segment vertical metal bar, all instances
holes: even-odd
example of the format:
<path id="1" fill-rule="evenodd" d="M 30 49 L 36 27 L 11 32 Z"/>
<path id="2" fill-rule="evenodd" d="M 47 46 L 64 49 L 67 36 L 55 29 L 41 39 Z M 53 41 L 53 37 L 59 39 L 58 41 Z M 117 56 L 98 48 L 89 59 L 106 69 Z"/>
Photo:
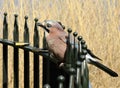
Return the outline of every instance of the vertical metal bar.
<path id="1" fill-rule="evenodd" d="M 82 40 L 81 42 L 82 52 L 83 57 L 84 55 L 83 61 L 81 67 L 81 73 L 82 77 L 81 75 L 82 79 L 82 87 L 85 88 L 89 88 L 89 72 L 86 61 L 85 59 L 87 59 L 85 57 L 87 53 L 87 49 L 86 51 L 87 47 L 84 40 Z"/>
<path id="2" fill-rule="evenodd" d="M 35 53 L 34 54 L 34 88 L 39 88 L 39 55 Z M 35 19 L 35 23 L 34 32 L 34 40 L 33 38 L 34 43 L 34 47 L 39 48 L 39 36 L 37 27 L 37 23 L 38 19 Z"/>
<path id="3" fill-rule="evenodd" d="M 3 26 L 3 39 L 8 39 L 8 28 L 7 17 L 7 13 L 4 13 L 4 17 Z"/>
<path id="4" fill-rule="evenodd" d="M 85 88 L 89 88 L 89 71 L 86 60 L 83 61 L 83 64 L 82 66 L 84 70 L 84 76 L 85 76 L 86 82 L 83 84 L 86 85 L 84 86 Z M 87 45 L 86 44 L 82 44 L 82 52 L 85 57 L 87 53 Z M 85 86 L 86 86 L 86 87 Z"/>
<path id="5" fill-rule="evenodd" d="M 82 84 L 81 75 L 81 68 L 82 60 L 80 60 L 81 58 L 81 44 L 82 36 L 78 36 L 77 40 L 78 38 L 78 54 L 77 52 L 78 57 L 76 65 L 77 65 L 77 69 L 75 70 L 77 70 L 76 79 L 76 87 L 78 88 L 82 88 Z"/>
<path id="6" fill-rule="evenodd" d="M 74 38 L 74 53 L 73 51 L 74 55 L 75 60 L 76 58 L 76 39 L 75 39 L 78 34 L 76 33 L 78 32 L 74 32 L 73 34 Z"/>
<path id="7" fill-rule="evenodd" d="M 24 51 L 24 88 L 29 88 L 29 51 L 25 50 Z M 25 16 L 25 20 L 24 31 L 24 41 L 25 43 L 29 43 L 29 29 L 27 24 L 27 20 L 28 18 L 29 17 Z"/>
<path id="8" fill-rule="evenodd" d="M 82 82 L 81 77 L 81 64 L 83 64 L 79 61 L 77 61 L 76 66 L 77 64 L 77 68 L 76 81 L 76 88 L 82 88 L 82 87 L 81 80 Z"/>
<path id="9" fill-rule="evenodd" d="M 8 45 L 4 45 L 3 43 L 3 88 L 8 88 Z M 3 26 L 3 39 L 8 39 L 8 28 L 7 17 L 7 13 L 4 13 L 4 17 Z"/>
<path id="10" fill-rule="evenodd" d="M 18 72 L 19 64 L 19 51 L 17 47 L 14 47 L 13 57 L 14 61 L 14 88 L 19 88 L 19 70 Z M 17 14 L 13 15 L 15 16 L 14 28 L 13 33 L 13 40 L 16 42 L 20 41 L 19 40 L 18 24 L 17 19 L 18 15 Z"/>
<path id="11" fill-rule="evenodd" d="M 80 56 L 81 52 L 81 44 L 82 36 L 78 36 L 77 40 L 78 38 L 78 58 Z"/>
<path id="12" fill-rule="evenodd" d="M 69 84 L 69 88 L 75 88 L 75 83 L 74 85 L 75 81 L 75 69 L 74 68 L 70 68 L 69 70 L 70 74 Z"/>
<path id="13" fill-rule="evenodd" d="M 73 51 L 72 64 L 72 65 L 75 69 L 76 65 L 76 61 L 78 60 L 78 57 L 77 52 L 78 54 L 77 48 L 79 48 L 75 46 L 77 46 L 76 42 L 76 38 L 78 34 L 79 33 L 75 32 L 73 34 L 74 38 Z"/>
<path id="14" fill-rule="evenodd" d="M 60 75 L 58 78 L 58 83 L 59 81 L 58 88 L 64 88 L 64 82 L 65 80 L 64 76 Z"/>
<path id="15" fill-rule="evenodd" d="M 44 31 L 43 40 L 43 49 L 47 49 L 47 44 L 46 39 L 45 35 L 46 36 L 45 32 Z"/>
<path id="16" fill-rule="evenodd" d="M 89 88 L 89 80 L 87 76 L 88 76 L 88 71 L 87 73 L 88 69 L 86 68 L 87 64 L 85 60 L 82 62 L 81 69 L 82 67 L 81 73 L 82 77 L 81 75 L 82 79 L 82 87 L 85 88 Z M 86 74 L 87 74 L 87 75 L 86 76 Z"/>
<path id="17" fill-rule="evenodd" d="M 49 84 L 50 80 L 50 60 L 47 58 L 43 58 L 43 75 L 44 73 L 43 78 L 43 84 Z M 43 42 L 43 49 L 47 49 L 47 45 L 45 36 L 45 32 L 44 31 Z"/>
<path id="18" fill-rule="evenodd" d="M 72 48 L 70 42 L 71 44 L 71 42 L 70 38 L 71 40 L 70 35 L 72 31 L 70 28 L 67 30 L 68 32 L 67 44 L 67 48 L 65 54 L 65 59 L 66 67 L 69 68 L 71 67 L 72 59 L 72 54 L 71 56 L 72 52 Z"/>

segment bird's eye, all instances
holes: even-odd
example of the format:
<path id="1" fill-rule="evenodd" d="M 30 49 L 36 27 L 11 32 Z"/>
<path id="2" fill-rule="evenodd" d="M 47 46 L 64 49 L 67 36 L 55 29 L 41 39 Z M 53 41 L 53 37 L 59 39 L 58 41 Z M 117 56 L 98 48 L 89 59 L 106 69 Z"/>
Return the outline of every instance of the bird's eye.
<path id="1" fill-rule="evenodd" d="M 47 22 L 47 26 L 46 24 L 47 28 L 53 27 L 52 26 L 52 25 L 48 23 Z"/>

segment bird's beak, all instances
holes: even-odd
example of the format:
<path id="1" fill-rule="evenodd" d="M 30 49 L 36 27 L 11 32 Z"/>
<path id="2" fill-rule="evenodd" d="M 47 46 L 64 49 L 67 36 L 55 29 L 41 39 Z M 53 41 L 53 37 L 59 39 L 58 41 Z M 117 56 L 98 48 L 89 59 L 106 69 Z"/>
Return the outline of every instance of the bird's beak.
<path id="1" fill-rule="evenodd" d="M 41 23 L 37 23 L 37 25 L 41 27 L 46 31 L 49 33 L 49 29 L 46 28 L 45 23 L 45 22 Z"/>

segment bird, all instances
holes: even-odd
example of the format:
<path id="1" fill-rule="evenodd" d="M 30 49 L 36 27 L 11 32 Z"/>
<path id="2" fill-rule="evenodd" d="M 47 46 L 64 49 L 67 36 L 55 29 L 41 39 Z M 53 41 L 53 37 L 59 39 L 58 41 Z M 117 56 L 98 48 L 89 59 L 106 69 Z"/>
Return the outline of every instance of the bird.
<path id="1" fill-rule="evenodd" d="M 57 59 L 60 63 L 64 63 L 65 59 L 65 54 L 67 46 L 67 45 L 66 41 L 67 43 L 68 33 L 64 31 L 65 27 L 63 26 L 62 25 L 60 22 L 53 20 L 44 20 L 44 22 L 40 23 L 39 21 L 38 26 L 42 27 L 45 31 L 46 32 L 46 36 L 44 37 L 46 37 L 46 41 L 48 46 L 48 49 L 53 57 Z M 85 59 L 87 63 L 91 64 L 99 68 L 110 75 L 110 76 L 115 77 L 119 76 L 118 75 L 117 73 L 106 66 L 100 63 L 99 60 L 101 60 L 101 59 L 94 55 L 90 49 L 87 49 L 87 53 L 85 57 L 86 57 Z M 72 45 L 73 40 L 73 36 L 72 38 L 71 43 Z M 76 47 L 78 48 L 77 44 Z"/>

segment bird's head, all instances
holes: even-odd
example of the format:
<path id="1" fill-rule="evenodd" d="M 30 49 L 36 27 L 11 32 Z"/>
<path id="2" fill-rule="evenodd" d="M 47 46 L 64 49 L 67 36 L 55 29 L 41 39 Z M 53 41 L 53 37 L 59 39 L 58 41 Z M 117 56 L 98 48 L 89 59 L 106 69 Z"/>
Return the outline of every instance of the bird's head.
<path id="1" fill-rule="evenodd" d="M 49 33 L 60 31 L 63 31 L 65 28 L 63 24 L 62 26 L 62 23 L 57 21 L 51 20 L 46 20 L 42 23 L 38 23 L 38 26 L 43 27 L 41 28 L 45 29 L 46 32 Z"/>

